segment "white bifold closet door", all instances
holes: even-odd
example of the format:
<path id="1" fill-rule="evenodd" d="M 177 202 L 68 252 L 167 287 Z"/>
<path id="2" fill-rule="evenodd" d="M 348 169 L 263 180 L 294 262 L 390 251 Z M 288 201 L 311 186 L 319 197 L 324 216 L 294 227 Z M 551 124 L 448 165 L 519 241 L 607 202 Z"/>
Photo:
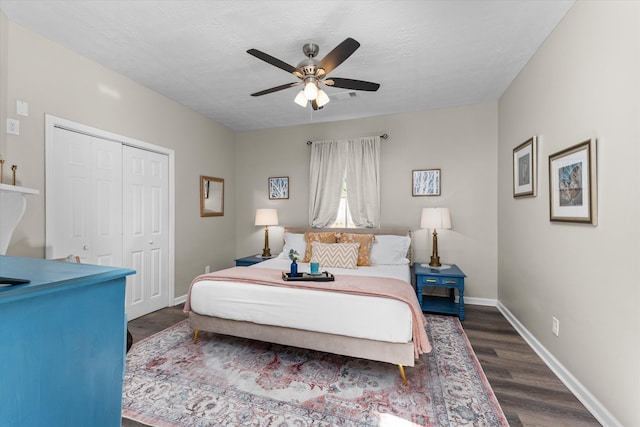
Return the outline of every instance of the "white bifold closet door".
<path id="1" fill-rule="evenodd" d="M 54 143 L 47 169 L 46 195 L 47 199 L 47 259 L 64 258 L 70 255 L 79 256 L 82 263 L 116 266 L 123 266 L 122 249 L 122 144 L 58 128 L 54 128 Z"/>
<path id="2" fill-rule="evenodd" d="M 46 255 L 47 259 L 64 258 L 70 255 L 79 256 L 82 263 L 116 266 L 134 269 L 136 274 L 127 277 L 125 309 L 130 320 L 167 306 L 171 300 L 169 293 L 169 241 L 168 156 L 110 140 L 54 126 L 52 139 L 47 155 L 46 208 Z"/>
<path id="3" fill-rule="evenodd" d="M 132 319 L 167 306 L 168 297 L 168 232 L 168 157 L 164 155 L 127 146 L 123 146 L 123 252 L 126 266 L 135 270 L 137 275 L 127 276 L 127 291 L 126 302 L 128 317 Z"/>

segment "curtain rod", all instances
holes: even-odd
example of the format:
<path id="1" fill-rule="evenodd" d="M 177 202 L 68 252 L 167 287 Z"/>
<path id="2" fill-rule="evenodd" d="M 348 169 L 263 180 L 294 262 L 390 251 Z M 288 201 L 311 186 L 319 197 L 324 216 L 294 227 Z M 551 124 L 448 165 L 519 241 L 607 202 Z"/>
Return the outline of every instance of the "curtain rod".
<path id="1" fill-rule="evenodd" d="M 381 135 L 380 134 L 380 138 L 386 140 L 389 138 L 389 135 L 385 133 Z M 313 142 L 311 141 L 307 141 L 306 144 L 308 145 L 312 145 Z"/>

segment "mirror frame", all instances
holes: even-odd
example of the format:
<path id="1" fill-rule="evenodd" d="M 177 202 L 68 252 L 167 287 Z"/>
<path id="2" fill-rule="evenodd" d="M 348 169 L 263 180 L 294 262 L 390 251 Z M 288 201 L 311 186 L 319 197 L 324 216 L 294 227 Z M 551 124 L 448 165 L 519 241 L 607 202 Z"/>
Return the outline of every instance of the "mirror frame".
<path id="1" fill-rule="evenodd" d="M 224 216 L 224 179 L 207 176 L 200 176 L 200 217 Z M 215 197 L 218 198 L 216 205 L 220 205 L 220 211 L 209 210 L 205 209 L 205 200 L 211 197 Z M 221 190 L 219 194 L 210 194 L 209 188 L 211 182 L 221 183 Z"/>

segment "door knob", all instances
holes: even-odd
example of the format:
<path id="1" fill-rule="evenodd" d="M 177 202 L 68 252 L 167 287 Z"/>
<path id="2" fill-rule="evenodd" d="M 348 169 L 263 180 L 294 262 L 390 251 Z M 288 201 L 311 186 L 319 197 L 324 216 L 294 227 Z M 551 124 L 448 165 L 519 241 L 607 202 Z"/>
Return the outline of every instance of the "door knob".
<path id="1" fill-rule="evenodd" d="M 149 240 L 148 243 L 150 245 L 152 245 L 154 242 L 151 240 Z"/>
<path id="2" fill-rule="evenodd" d="M 84 251 L 88 250 L 89 246 L 88 248 L 88 245 L 84 245 L 83 248 L 83 250 L 86 250 Z"/>

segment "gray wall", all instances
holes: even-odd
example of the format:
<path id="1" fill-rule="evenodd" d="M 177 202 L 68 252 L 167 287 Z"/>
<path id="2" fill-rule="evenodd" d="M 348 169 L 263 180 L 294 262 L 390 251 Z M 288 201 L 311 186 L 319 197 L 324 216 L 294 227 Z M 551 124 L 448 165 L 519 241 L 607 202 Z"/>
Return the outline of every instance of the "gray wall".
<path id="1" fill-rule="evenodd" d="M 640 2 L 578 1 L 502 97 L 499 104 L 499 178 L 498 183 L 499 299 L 555 358 L 626 426 L 640 426 L 640 364 L 640 329 L 638 277 L 640 261 L 639 200 L 639 162 Z M 548 156 L 589 138 L 598 138 L 598 175 L 599 219 L 598 226 L 549 222 Z M 533 135 L 539 135 L 538 197 L 522 200 L 512 198 L 512 149 Z M 552 315 L 560 319 L 560 336 L 551 334 Z"/>
<path id="2" fill-rule="evenodd" d="M 450 207 L 454 229 L 439 231 L 439 254 L 443 263 L 456 263 L 467 275 L 466 296 L 496 300 L 497 293 L 497 103 L 455 108 L 329 123 L 312 124 L 236 134 L 237 170 L 237 256 L 258 254 L 264 245 L 264 229 L 253 225 L 256 208 L 278 208 L 281 227 L 270 227 L 270 246 L 274 254 L 282 249 L 282 226 L 306 226 L 308 222 L 308 197 L 310 148 L 305 141 L 386 134 L 391 137 L 381 143 L 381 227 L 409 227 L 415 231 L 416 260 L 428 261 L 431 249 L 431 231 L 419 230 L 421 209 L 425 207 Z M 441 197 L 411 197 L 412 170 L 441 168 Z M 290 200 L 268 200 L 267 182 L 269 176 L 290 176 Z"/>
<path id="3" fill-rule="evenodd" d="M 2 100 L 8 116 L 20 119 L 20 136 L 2 134 L 1 154 L 8 164 L 18 164 L 18 185 L 39 189 L 40 196 L 29 196 L 27 210 L 12 239 L 7 255 L 44 258 L 45 232 L 44 200 L 46 196 L 44 176 L 45 158 L 44 114 L 48 113 L 103 130 L 175 150 L 176 201 L 175 205 L 176 235 L 175 272 L 175 296 L 185 295 L 193 276 L 204 272 L 205 264 L 214 269 L 230 266 L 235 252 L 235 154 L 232 131 L 132 81 L 43 38 L 35 33 L 7 20 L 2 16 L 3 32 L 7 31 L 6 54 L 1 58 L 8 71 L 0 80 L 8 82 Z M 203 218 L 199 216 L 199 175 L 209 175 L 225 179 L 225 217 Z M 29 102 L 29 117 L 15 115 L 15 99 Z"/>

